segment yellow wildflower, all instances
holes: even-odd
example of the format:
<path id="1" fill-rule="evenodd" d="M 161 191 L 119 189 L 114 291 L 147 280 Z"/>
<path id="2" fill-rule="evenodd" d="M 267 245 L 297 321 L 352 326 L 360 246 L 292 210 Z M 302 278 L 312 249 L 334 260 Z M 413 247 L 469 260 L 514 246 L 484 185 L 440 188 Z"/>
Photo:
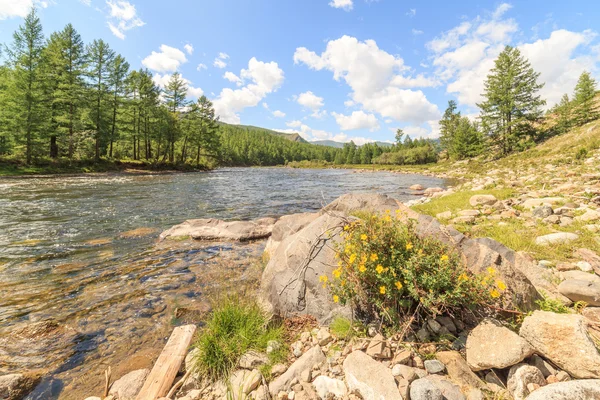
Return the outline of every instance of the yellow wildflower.
<path id="1" fill-rule="evenodd" d="M 365 272 L 367 268 L 366 267 L 364 264 L 360 264 L 359 266 L 359 270 L 362 274 L 363 273 Z"/>
<path id="2" fill-rule="evenodd" d="M 418 256 L 422 256 L 423 254 L 423 249 L 419 249 L 418 252 Z"/>
<path id="3" fill-rule="evenodd" d="M 391 222 L 391 217 L 388 215 L 387 214 L 384 218 L 384 221 L 387 222 Z"/>
<path id="4" fill-rule="evenodd" d="M 385 286 L 381 286 L 379 289 L 380 294 L 386 294 L 386 288 Z"/>
<path id="5" fill-rule="evenodd" d="M 378 259 L 378 255 L 374 253 L 373 252 L 370 256 L 370 260 L 373 262 L 377 261 Z"/>
<path id="6" fill-rule="evenodd" d="M 391 212 L 391 210 L 390 209 L 386 209 L 385 212 L 386 214 L 390 214 Z"/>
<path id="7" fill-rule="evenodd" d="M 328 277 L 325 275 L 323 275 L 319 277 L 319 281 L 323 283 L 326 283 L 328 281 Z"/>
<path id="8" fill-rule="evenodd" d="M 354 253 L 350 255 L 349 259 L 349 263 L 352 264 L 354 263 L 357 257 Z"/>
<path id="9" fill-rule="evenodd" d="M 490 275 L 494 275 L 496 272 L 496 270 L 492 267 L 491 266 L 487 268 L 487 270 Z"/>
<path id="10" fill-rule="evenodd" d="M 377 264 L 376 271 L 379 275 L 380 274 L 384 271 L 384 269 L 382 265 L 380 263 L 378 266 Z"/>
<path id="11" fill-rule="evenodd" d="M 339 297 L 338 295 L 334 295 L 333 298 L 334 303 L 338 303 L 339 301 Z"/>
<path id="12" fill-rule="evenodd" d="M 345 225 L 343 229 L 345 230 L 343 231 L 347 231 L 351 228 L 350 227 L 349 225 Z"/>
<path id="13" fill-rule="evenodd" d="M 506 285 L 503 281 L 499 280 L 497 280 L 496 283 L 497 287 L 502 291 L 506 290 L 507 286 Z"/>
<path id="14" fill-rule="evenodd" d="M 410 250 L 414 247 L 412 243 L 407 243 L 406 246 L 406 250 Z"/>
<path id="15" fill-rule="evenodd" d="M 340 268 L 333 270 L 333 276 L 338 279 L 340 278 L 341 274 L 341 268 Z"/>
<path id="16" fill-rule="evenodd" d="M 500 293 L 495 289 L 492 289 L 490 292 L 490 294 L 492 298 L 496 298 L 500 297 Z"/>
<path id="17" fill-rule="evenodd" d="M 366 234 L 362 234 L 361 236 L 361 240 L 363 241 L 367 241 L 368 240 L 368 236 Z"/>
<path id="18" fill-rule="evenodd" d="M 458 278 L 459 282 L 467 281 L 469 280 L 468 276 L 464 273 L 462 273 Z"/>
<path id="19" fill-rule="evenodd" d="M 400 281 L 396 281 L 395 284 L 396 288 L 399 290 L 401 290 L 403 286 L 401 282 Z"/>
<path id="20" fill-rule="evenodd" d="M 447 254 L 446 256 L 445 254 L 441 256 L 440 260 L 443 262 L 448 261 L 449 258 Z"/>

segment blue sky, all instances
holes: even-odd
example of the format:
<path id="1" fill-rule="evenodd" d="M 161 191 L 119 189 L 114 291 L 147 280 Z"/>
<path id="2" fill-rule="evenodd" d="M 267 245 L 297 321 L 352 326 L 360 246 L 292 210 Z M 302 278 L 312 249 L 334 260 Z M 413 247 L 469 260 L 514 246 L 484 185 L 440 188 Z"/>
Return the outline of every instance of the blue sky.
<path id="1" fill-rule="evenodd" d="M 34 4 L 38 6 L 46 36 L 72 22 L 86 43 L 102 37 L 135 68 L 146 67 L 154 71 L 156 83 L 163 84 L 176 69 L 190 82 L 189 96 L 193 98 L 203 93 L 213 100 L 218 113 L 225 122 L 254 125 L 290 132 L 299 132 L 308 139 L 354 140 L 359 144 L 371 140 L 392 141 L 399 126 L 413 137 L 438 135 L 438 120 L 450 99 L 457 100 L 463 114 L 476 116 L 484 79 L 505 44 L 519 46 L 546 83 L 542 93 L 551 107 L 565 93 L 571 93 L 580 73 L 586 69 L 599 78 L 600 54 L 599 22 L 600 6 L 596 0 L 556 1 L 524 0 L 507 3 L 488 1 L 338 0 L 170 0 L 0 0 L 0 42 L 8 43 L 29 7 Z"/>

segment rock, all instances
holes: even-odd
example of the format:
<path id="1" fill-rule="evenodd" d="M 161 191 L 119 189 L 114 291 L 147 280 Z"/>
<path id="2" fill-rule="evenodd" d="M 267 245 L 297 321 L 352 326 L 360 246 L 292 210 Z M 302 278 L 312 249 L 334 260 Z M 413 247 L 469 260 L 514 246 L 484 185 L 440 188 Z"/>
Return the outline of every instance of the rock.
<path id="1" fill-rule="evenodd" d="M 438 360 L 428 360 L 424 361 L 425 370 L 430 374 L 437 374 L 442 373 L 445 369 L 445 365 L 441 362 Z"/>
<path id="2" fill-rule="evenodd" d="M 460 386 L 462 390 L 466 393 L 472 388 L 481 389 L 485 389 L 485 384 L 480 380 L 478 376 L 473 373 L 468 366 L 466 361 L 462 357 L 460 353 L 456 351 L 445 351 L 436 353 L 436 358 L 442 362 L 445 365 L 449 378 Z"/>
<path id="3" fill-rule="evenodd" d="M 581 312 L 582 316 L 588 321 L 594 324 L 596 324 L 600 325 L 600 307 L 585 307 Z"/>
<path id="4" fill-rule="evenodd" d="M 273 218 L 263 218 L 252 221 L 224 221 L 210 218 L 212 219 L 198 219 L 188 220 L 165 231 L 160 235 L 160 239 L 188 237 L 198 240 L 213 241 L 248 241 L 268 238 L 271 234 L 276 220 Z"/>
<path id="5" fill-rule="evenodd" d="M 526 209 L 531 209 L 544 205 L 552 205 L 566 201 L 564 200 L 566 199 L 559 197 L 548 197 L 546 198 L 537 198 L 529 199 L 523 202 L 522 206 Z"/>
<path id="6" fill-rule="evenodd" d="M 508 376 L 507 388 L 515 400 L 525 400 L 530 392 L 527 386 L 532 383 L 537 385 L 544 386 L 546 383 L 542 373 L 535 367 L 525 364 L 517 364 L 510 368 Z"/>
<path id="7" fill-rule="evenodd" d="M 412 352 L 408 349 L 402 349 L 398 351 L 397 351 L 392 360 L 392 364 L 408 364 L 412 356 Z"/>
<path id="8" fill-rule="evenodd" d="M 410 400 L 444 400 L 444 397 L 441 391 L 432 381 L 425 378 L 423 378 L 415 381 L 411 384 L 410 389 Z"/>
<path id="9" fill-rule="evenodd" d="M 440 193 L 444 191 L 444 189 L 439 187 L 433 187 L 425 189 L 424 194 L 426 196 L 430 196 L 436 193 Z"/>
<path id="10" fill-rule="evenodd" d="M 532 355 L 534 351 L 527 341 L 501 324 L 497 321 L 492 319 L 485 319 L 476 328 L 472 330 L 467 339 L 466 348 L 466 353 L 467 363 L 473 371 L 479 371 L 494 368 L 502 369 L 516 364 L 528 357 Z"/>
<path id="11" fill-rule="evenodd" d="M 452 216 L 452 212 L 450 211 L 446 211 L 441 213 L 436 214 L 436 219 L 445 220 L 450 219 Z"/>
<path id="12" fill-rule="evenodd" d="M 296 341 L 298 342 L 295 342 L 291 345 L 292 353 L 294 356 L 295 357 L 299 357 L 303 354 L 303 350 L 304 344 L 300 341 Z"/>
<path id="13" fill-rule="evenodd" d="M 600 219 L 600 214 L 598 211 L 589 209 L 582 215 L 575 218 L 575 220 L 582 222 L 592 222 L 596 221 Z"/>
<path id="14" fill-rule="evenodd" d="M 197 389 L 189 391 L 184 397 L 183 397 L 178 398 L 178 400 L 201 400 L 202 398 L 202 391 Z M 267 399 L 261 397 L 260 400 L 265 400 Z M 255 396 L 254 399 L 258 400 L 259 398 Z"/>
<path id="15" fill-rule="evenodd" d="M 320 212 L 321 215 L 333 212 L 338 212 L 348 214 L 358 211 L 363 211 L 379 213 L 384 213 L 388 210 L 392 212 L 400 208 L 405 208 L 401 203 L 394 199 L 385 195 L 378 194 L 358 193 L 354 193 L 352 194 L 346 194 L 341 196 L 328 205 L 323 208 Z M 443 191 L 441 187 L 439 191 Z"/>
<path id="16" fill-rule="evenodd" d="M 409 383 L 415 380 L 427 376 L 427 371 L 401 364 L 397 364 L 392 369 L 392 376 L 400 376 L 404 379 L 406 379 Z"/>
<path id="17" fill-rule="evenodd" d="M 600 257 L 594 251 L 584 248 L 580 248 L 573 253 L 574 257 L 580 258 L 584 261 L 589 263 L 596 274 L 600 275 Z"/>
<path id="18" fill-rule="evenodd" d="M 470 216 L 475 217 L 480 215 L 482 213 L 478 210 L 461 210 L 463 211 L 459 211 L 458 214 L 460 216 Z"/>
<path id="19" fill-rule="evenodd" d="M 555 375 L 557 371 L 556 370 L 555 368 L 542 358 L 536 354 L 535 354 L 531 357 L 530 362 L 530 364 L 534 366 L 540 370 L 545 378 L 546 378 L 551 375 Z"/>
<path id="20" fill-rule="evenodd" d="M 537 237 L 535 240 L 535 244 L 545 246 L 545 245 L 560 244 L 565 243 L 579 239 L 579 235 L 573 233 L 567 232 L 558 232 Z"/>
<path id="21" fill-rule="evenodd" d="M 120 400 L 134 400 L 141 389 L 150 371 L 149 369 L 142 369 L 138 370 L 135 370 L 128 373 L 113 383 L 110 389 L 109 394 L 114 396 Z"/>
<path id="22" fill-rule="evenodd" d="M 281 347 L 281 343 L 275 340 L 269 340 L 267 343 L 266 353 L 269 354 L 273 353 L 275 351 L 279 350 Z"/>
<path id="23" fill-rule="evenodd" d="M 475 223 L 476 219 L 474 216 L 460 216 L 453 219 L 451 220 L 452 224 L 471 224 Z"/>
<path id="24" fill-rule="evenodd" d="M 558 381 L 563 382 L 570 381 L 571 379 L 570 375 L 566 372 L 565 371 L 561 371 L 556 374 Z"/>
<path id="25" fill-rule="evenodd" d="M 537 390 L 528 396 L 526 400 L 600 400 L 600 380 L 574 380 L 574 381 L 554 383 L 543 387 Z"/>
<path id="26" fill-rule="evenodd" d="M 453 333 L 451 334 L 456 334 L 457 330 L 456 326 L 453 321 L 452 318 L 445 316 L 439 316 L 441 317 L 437 317 L 437 321 L 443 326 L 447 328 L 449 332 Z"/>
<path id="27" fill-rule="evenodd" d="M 398 386 L 398 390 L 402 398 L 403 399 L 407 400 L 409 397 L 410 392 L 409 391 L 410 383 L 406 380 L 402 378 L 397 378 Z"/>
<path id="28" fill-rule="evenodd" d="M 463 394 L 458 386 L 445 379 L 441 376 L 437 375 L 430 375 L 425 378 L 434 384 L 441 392 L 444 400 L 467 400 Z"/>
<path id="29" fill-rule="evenodd" d="M 552 215 L 543 219 L 543 222 L 547 224 L 559 224 L 561 221 L 561 217 L 560 217 L 556 215 Z"/>
<path id="30" fill-rule="evenodd" d="M 10 400 L 19 400 L 24 398 L 36 387 L 40 380 L 41 376 L 37 374 L 23 373 L 25 374 L 18 373 L 10 374 L 0 376 L 0 398 Z"/>
<path id="31" fill-rule="evenodd" d="M 551 206 L 547 205 L 543 205 L 533 209 L 532 214 L 535 217 L 543 219 L 552 215 L 553 215 L 554 212 Z"/>
<path id="32" fill-rule="evenodd" d="M 520 330 L 520 336 L 529 342 L 537 352 L 571 375 L 577 378 L 600 378 L 600 355 L 593 342 L 587 333 L 585 319 L 581 315 L 571 314 L 559 314 L 543 311 L 536 311 L 531 315 L 525 318 Z"/>
<path id="33" fill-rule="evenodd" d="M 251 350 L 240 357 L 239 366 L 240 368 L 252 370 L 258 368 L 263 365 L 268 364 L 269 360 L 268 356 L 266 354 Z"/>
<path id="34" fill-rule="evenodd" d="M 577 268 L 580 270 L 584 272 L 593 272 L 594 270 L 589 262 L 584 261 L 580 261 L 576 263 Z"/>
<path id="35" fill-rule="evenodd" d="M 333 339 L 332 335 L 330 333 L 328 328 L 324 327 L 320 328 L 316 335 L 317 341 L 320 346 L 324 346 L 330 343 Z"/>
<path id="36" fill-rule="evenodd" d="M 416 337 L 418 341 L 424 343 L 424 342 L 428 342 L 430 338 L 430 334 L 428 330 L 424 328 L 420 328 L 416 333 Z"/>
<path id="37" fill-rule="evenodd" d="M 286 365 L 280 364 L 275 364 L 271 369 L 271 374 L 274 376 L 278 376 L 286 372 L 288 368 L 287 367 Z"/>
<path id="38" fill-rule="evenodd" d="M 566 280 L 579 280 L 591 282 L 596 283 L 600 283 L 600 276 L 593 274 L 577 270 L 570 270 L 572 271 L 567 271 L 563 273 L 562 272 L 562 277 Z"/>
<path id="39" fill-rule="evenodd" d="M 316 219 L 320 215 L 317 213 L 301 213 L 299 214 L 295 214 L 283 216 L 274 224 L 272 233 L 267 242 L 264 252 L 269 255 L 271 255 L 282 241 L 289 236 L 299 231 Z"/>
<path id="40" fill-rule="evenodd" d="M 410 188 L 408 189 L 415 191 L 421 191 L 425 189 L 422 185 L 418 184 L 417 184 L 410 186 Z"/>
<path id="41" fill-rule="evenodd" d="M 574 302 L 580 301 L 584 301 L 591 306 L 600 306 L 600 283 L 595 282 L 588 280 L 567 279 L 561 283 L 558 287 L 559 292 Z"/>
<path id="42" fill-rule="evenodd" d="M 483 195 L 475 195 L 470 198 L 469 202 L 472 207 L 474 207 L 486 205 L 492 205 L 496 203 L 497 201 L 496 197 L 492 195 L 487 195 L 481 194 Z"/>
<path id="43" fill-rule="evenodd" d="M 286 390 L 294 379 L 299 379 L 303 371 L 307 369 L 311 369 L 313 366 L 324 362 L 326 358 L 321 349 L 320 346 L 315 346 L 306 352 L 289 367 L 285 373 L 272 381 L 269 385 L 269 391 L 274 396 L 282 390 Z"/>
<path id="44" fill-rule="evenodd" d="M 245 394 L 246 395 L 253 391 L 259 387 L 262 380 L 262 376 L 260 372 L 256 369 L 251 371 L 247 370 L 238 370 L 233 372 L 230 377 L 229 381 L 234 400 L 242 400 L 246 398 Z"/>
<path id="45" fill-rule="evenodd" d="M 326 399 L 330 394 L 339 398 L 345 396 L 347 392 L 346 386 L 343 381 L 338 379 L 334 379 L 324 376 L 319 376 L 313 381 L 313 385 L 317 393 L 322 399 Z"/>
<path id="46" fill-rule="evenodd" d="M 346 382 L 350 391 L 358 391 L 364 400 L 378 400 L 382 399 L 391 400 L 402 400 L 398 390 L 393 376 L 390 370 L 361 351 L 355 351 L 346 358 L 343 364 L 343 368 Z"/>
<path id="47" fill-rule="evenodd" d="M 391 351 L 388 346 L 387 342 L 381 334 L 377 334 L 374 338 L 371 339 L 367 348 L 366 354 L 373 358 L 378 359 L 388 359 L 392 357 Z"/>

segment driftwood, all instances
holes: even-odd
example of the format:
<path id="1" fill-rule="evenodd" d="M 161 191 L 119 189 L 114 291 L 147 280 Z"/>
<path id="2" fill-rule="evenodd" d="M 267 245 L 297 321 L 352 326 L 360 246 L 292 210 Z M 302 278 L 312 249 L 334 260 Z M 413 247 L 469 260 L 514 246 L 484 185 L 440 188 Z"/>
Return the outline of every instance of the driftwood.
<path id="1" fill-rule="evenodd" d="M 168 341 L 147 378 L 142 388 L 138 394 L 135 400 L 156 400 L 157 398 L 166 396 L 170 389 L 184 359 L 196 329 L 196 325 L 187 325 L 175 328 Z"/>
<path id="2" fill-rule="evenodd" d="M 111 377 L 112 373 L 110 365 L 107 370 L 105 372 L 105 385 L 103 398 L 108 396 L 110 387 L 111 385 Z"/>

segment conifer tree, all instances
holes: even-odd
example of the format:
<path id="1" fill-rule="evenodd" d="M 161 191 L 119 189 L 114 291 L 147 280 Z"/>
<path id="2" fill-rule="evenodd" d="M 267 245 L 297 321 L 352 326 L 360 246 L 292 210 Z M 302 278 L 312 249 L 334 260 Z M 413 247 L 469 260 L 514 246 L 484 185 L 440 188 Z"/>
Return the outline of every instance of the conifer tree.
<path id="1" fill-rule="evenodd" d="M 463 159 L 475 157 L 480 154 L 483 148 L 483 138 L 476 125 L 472 123 L 467 117 L 460 117 L 457 121 L 449 151 L 450 157 L 456 159 Z"/>
<path id="2" fill-rule="evenodd" d="M 440 129 L 440 142 L 443 148 L 449 151 L 453 146 L 453 142 L 455 133 L 459 123 L 461 116 L 460 112 L 457 112 L 457 104 L 455 100 L 450 100 L 441 120 L 439 121 Z"/>
<path id="3" fill-rule="evenodd" d="M 580 76 L 577 84 L 575 88 L 574 98 L 575 108 L 575 117 L 578 124 L 582 125 L 598 118 L 598 111 L 595 103 L 596 85 L 596 81 L 591 76 L 589 72 L 584 71 Z"/>
<path id="4" fill-rule="evenodd" d="M 173 164 L 175 156 L 175 143 L 177 138 L 179 127 L 178 121 L 179 117 L 178 113 L 182 111 L 188 104 L 186 98 L 188 87 L 186 82 L 178 72 L 174 72 L 164 90 L 164 94 L 165 102 L 171 114 L 172 119 L 168 133 L 169 161 Z"/>
<path id="5" fill-rule="evenodd" d="M 109 80 L 108 82 L 113 95 L 112 104 L 112 115 L 111 130 L 109 140 L 110 143 L 109 148 L 109 157 L 113 158 L 113 142 L 118 139 L 118 131 L 117 127 L 118 117 L 118 112 L 121 107 L 121 103 L 123 102 L 125 86 L 125 81 L 129 71 L 129 65 L 121 55 L 117 55 L 112 61 L 109 68 Z"/>
<path id="6" fill-rule="evenodd" d="M 560 103 L 555 106 L 554 111 L 557 116 L 556 130 L 558 134 L 563 134 L 567 132 L 571 127 L 573 122 L 572 110 L 573 106 L 567 94 L 564 94 L 561 99 Z"/>
<path id="7" fill-rule="evenodd" d="M 518 49 L 506 46 L 495 61 L 495 65 L 485 82 L 484 101 L 478 105 L 481 109 L 481 118 L 484 131 L 489 134 L 493 142 L 499 146 L 501 154 L 505 155 L 514 150 L 516 145 L 520 141 L 524 141 L 534 133 L 532 123 L 540 118 L 541 114 L 540 107 L 546 103 L 537 92 L 544 86 L 537 82 L 540 74 L 534 71 L 527 59 L 523 57 Z"/>

